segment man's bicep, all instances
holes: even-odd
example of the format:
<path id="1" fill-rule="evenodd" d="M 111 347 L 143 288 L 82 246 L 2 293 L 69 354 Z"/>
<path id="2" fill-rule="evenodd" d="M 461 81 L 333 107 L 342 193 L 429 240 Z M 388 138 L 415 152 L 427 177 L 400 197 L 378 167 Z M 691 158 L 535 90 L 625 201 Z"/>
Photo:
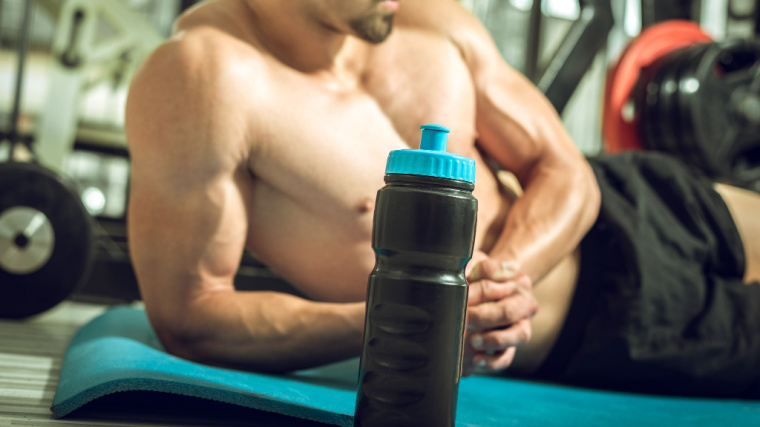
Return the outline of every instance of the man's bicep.
<path id="1" fill-rule="evenodd" d="M 178 187 L 173 181 L 147 175 L 133 179 L 129 218 L 129 238 L 131 255 L 146 310 L 157 333 L 167 345 L 176 337 L 193 336 L 195 327 L 188 315 L 195 302 L 212 293 L 234 291 L 233 282 L 244 245 L 247 227 L 244 202 L 232 178 L 221 177 L 202 184 L 190 178 L 185 186 Z"/>
<path id="2" fill-rule="evenodd" d="M 503 168 L 512 172 L 524 183 L 534 166 L 540 162 L 544 165 L 582 161 L 582 157 L 564 128 L 560 118 L 546 98 L 528 80 L 505 64 L 499 73 L 493 74 L 477 88 L 477 117 L 476 124 L 479 136 L 478 145 Z"/>
<path id="3" fill-rule="evenodd" d="M 230 287 L 243 249 L 247 227 L 244 201 L 232 177 L 216 177 L 208 183 L 189 178 L 182 184 L 164 177 L 146 176 L 133 178 L 129 217 L 130 247 L 140 283 L 146 300 L 170 298 L 180 299 L 193 298 L 201 293 Z"/>
<path id="4" fill-rule="evenodd" d="M 550 156 L 555 161 L 583 159 L 567 134 L 556 111 L 542 93 L 524 76 L 505 62 L 487 30 L 477 19 L 468 14 L 462 14 L 462 25 L 453 35 L 470 70 L 476 95 L 478 145 L 503 168 L 513 172 L 523 182 L 535 163 Z"/>

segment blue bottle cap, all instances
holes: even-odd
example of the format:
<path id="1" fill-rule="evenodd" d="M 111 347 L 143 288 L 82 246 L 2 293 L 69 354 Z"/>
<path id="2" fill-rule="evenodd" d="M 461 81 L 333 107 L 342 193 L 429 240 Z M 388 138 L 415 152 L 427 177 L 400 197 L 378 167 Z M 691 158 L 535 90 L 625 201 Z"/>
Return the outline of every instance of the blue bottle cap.
<path id="1" fill-rule="evenodd" d="M 422 131 L 420 149 L 405 149 L 391 151 L 388 157 L 385 174 L 406 174 L 428 176 L 463 181 L 474 184 L 475 176 L 475 163 L 473 159 L 455 154 L 446 152 L 447 134 L 451 131 L 443 126 L 435 124 L 428 124 L 420 127 Z"/>

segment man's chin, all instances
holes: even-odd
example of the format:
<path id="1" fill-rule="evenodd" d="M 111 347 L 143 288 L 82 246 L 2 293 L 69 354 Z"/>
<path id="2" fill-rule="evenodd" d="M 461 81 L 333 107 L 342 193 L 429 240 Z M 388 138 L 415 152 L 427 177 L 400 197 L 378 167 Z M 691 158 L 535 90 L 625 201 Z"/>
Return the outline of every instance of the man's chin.
<path id="1" fill-rule="evenodd" d="M 370 23 L 366 21 L 362 21 L 355 23 L 352 27 L 357 37 L 370 43 L 377 44 L 384 42 L 391 34 L 393 26 L 394 13 L 381 17 L 379 22 L 375 21 Z"/>

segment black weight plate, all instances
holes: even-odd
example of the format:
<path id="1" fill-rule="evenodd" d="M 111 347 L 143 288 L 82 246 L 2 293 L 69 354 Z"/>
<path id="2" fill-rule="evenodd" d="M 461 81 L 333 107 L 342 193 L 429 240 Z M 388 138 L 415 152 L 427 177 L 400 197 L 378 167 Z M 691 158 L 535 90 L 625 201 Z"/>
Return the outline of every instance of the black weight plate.
<path id="1" fill-rule="evenodd" d="M 757 71 L 760 66 L 760 43 L 745 40 L 724 42 L 716 45 L 705 52 L 694 65 L 690 74 L 684 78 L 699 81 L 699 89 L 695 91 L 684 91 L 680 100 L 683 116 L 687 118 L 693 130 L 693 135 L 689 143 L 692 150 L 703 160 L 706 171 L 714 177 L 731 181 L 743 181 L 754 175 L 755 179 L 760 178 L 760 170 L 746 167 L 748 163 L 743 163 L 735 157 L 744 153 L 752 153 L 752 149 L 746 145 L 757 143 L 757 128 L 738 119 L 734 103 L 737 97 L 748 90 L 757 77 Z M 744 171 L 735 170 L 737 164 L 744 164 Z M 744 176 L 736 176 L 737 172 Z"/>
<path id="2" fill-rule="evenodd" d="M 671 125 L 671 136 L 674 146 L 674 153 L 677 153 L 682 160 L 701 169 L 707 168 L 702 155 L 694 150 L 692 142 L 695 138 L 693 125 L 689 114 L 684 114 L 684 108 L 682 101 L 691 88 L 689 85 L 695 82 L 688 80 L 693 77 L 693 69 L 707 51 L 713 48 L 716 43 L 706 43 L 691 47 L 687 53 L 681 57 L 672 75 L 673 83 L 677 88 L 673 93 L 668 104 L 668 115 L 666 119 Z"/>
<path id="3" fill-rule="evenodd" d="M 677 97 L 680 89 L 679 84 L 679 79 L 684 67 L 695 54 L 702 49 L 704 45 L 695 45 L 683 49 L 678 52 L 674 52 L 667 64 L 662 67 L 666 70 L 662 74 L 661 89 L 658 99 L 659 105 L 659 126 L 660 138 L 662 145 L 661 150 L 668 152 L 681 158 L 685 158 L 685 154 L 681 149 L 682 130 L 680 124 L 680 116 L 677 107 Z"/>
<path id="4" fill-rule="evenodd" d="M 640 94 L 639 101 L 641 108 L 639 126 L 642 137 L 642 143 L 645 148 L 652 150 L 657 150 L 670 151 L 666 148 L 668 144 L 662 140 L 663 133 L 661 129 L 662 124 L 661 119 L 663 113 L 660 98 L 663 90 L 662 83 L 665 75 L 669 70 L 669 66 L 674 55 L 677 56 L 686 48 L 682 48 L 669 53 L 658 59 L 648 67 L 643 69 L 638 82 Z"/>
<path id="5" fill-rule="evenodd" d="M 48 255 L 37 259 L 39 263 L 17 268 L 12 264 L 14 259 L 9 257 L 10 250 L 26 249 L 23 236 L 8 236 L 8 220 L 4 225 L 5 235 L 0 236 L 4 249 L 0 257 L 0 317 L 11 318 L 22 318 L 40 313 L 58 304 L 74 291 L 88 273 L 92 259 L 92 220 L 72 186 L 59 175 L 47 169 L 29 163 L 0 163 L 0 218 L 8 219 L 13 213 L 21 211 L 28 212 L 37 211 L 45 216 L 36 215 L 41 219 L 45 219 L 54 236 Z M 22 246 L 12 247 L 8 246 L 8 239 Z"/>
<path id="6" fill-rule="evenodd" d="M 734 122 L 738 126 L 739 130 L 737 137 L 724 149 L 726 158 L 732 163 L 731 176 L 734 182 L 738 185 L 755 189 L 760 185 L 760 118 L 759 114 L 760 100 L 760 40 L 746 40 L 744 44 L 743 56 L 734 61 L 733 67 L 740 68 L 739 86 L 734 92 L 731 99 L 731 104 Z M 745 107 L 750 107 L 743 111 Z"/>
<path id="7" fill-rule="evenodd" d="M 715 149 L 719 144 L 720 138 L 730 131 L 726 118 L 725 112 L 728 107 L 730 94 L 728 96 L 724 93 L 708 89 L 708 76 L 700 75 L 707 62 L 711 62 L 714 57 L 721 52 L 721 47 L 716 43 L 693 60 L 689 67 L 681 77 L 681 85 L 683 89 L 679 94 L 679 104 L 683 130 L 682 149 L 691 153 L 692 162 L 702 169 L 708 175 L 715 178 L 719 178 L 724 175 L 721 165 L 722 160 L 715 157 Z M 704 110 L 709 111 L 709 115 L 704 118 Z M 723 133 L 719 134 L 718 129 L 722 129 Z"/>
<path id="8" fill-rule="evenodd" d="M 681 157 L 680 144 L 681 130 L 679 124 L 679 115 L 675 104 L 678 91 L 678 78 L 684 66 L 697 50 L 702 49 L 704 44 L 689 46 L 677 49 L 660 58 L 650 66 L 646 73 L 642 73 L 641 79 L 647 83 L 646 101 L 643 105 L 640 125 L 644 146 L 650 149 L 669 153 Z"/>
<path id="9" fill-rule="evenodd" d="M 691 47 L 686 47 L 670 53 L 666 56 L 657 75 L 659 89 L 655 99 L 656 105 L 650 117 L 653 140 L 652 148 L 656 150 L 678 155 L 677 150 L 677 141 L 674 141 L 673 134 L 673 124 L 669 118 L 671 114 L 671 100 L 677 90 L 677 84 L 674 77 L 677 68 L 681 58 L 688 53 Z"/>
<path id="10" fill-rule="evenodd" d="M 642 70 L 636 85 L 636 92 L 637 94 L 636 103 L 639 107 L 639 131 L 643 148 L 654 150 L 660 145 L 659 136 L 659 131 L 656 129 L 659 125 L 656 120 L 659 115 L 658 102 L 658 98 L 660 90 L 660 76 L 664 70 L 662 66 L 664 57 L 657 60 Z"/>

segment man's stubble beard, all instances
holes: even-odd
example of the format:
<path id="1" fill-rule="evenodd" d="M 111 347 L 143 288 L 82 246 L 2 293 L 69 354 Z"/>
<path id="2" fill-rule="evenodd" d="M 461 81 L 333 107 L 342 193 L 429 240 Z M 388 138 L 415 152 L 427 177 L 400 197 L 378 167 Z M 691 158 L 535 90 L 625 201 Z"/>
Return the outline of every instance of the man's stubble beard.
<path id="1" fill-rule="evenodd" d="M 379 16 L 376 14 L 369 14 L 350 22 L 351 29 L 353 29 L 358 37 L 370 43 L 377 44 L 381 43 L 386 40 L 392 31 L 393 25 L 394 14 Z"/>

